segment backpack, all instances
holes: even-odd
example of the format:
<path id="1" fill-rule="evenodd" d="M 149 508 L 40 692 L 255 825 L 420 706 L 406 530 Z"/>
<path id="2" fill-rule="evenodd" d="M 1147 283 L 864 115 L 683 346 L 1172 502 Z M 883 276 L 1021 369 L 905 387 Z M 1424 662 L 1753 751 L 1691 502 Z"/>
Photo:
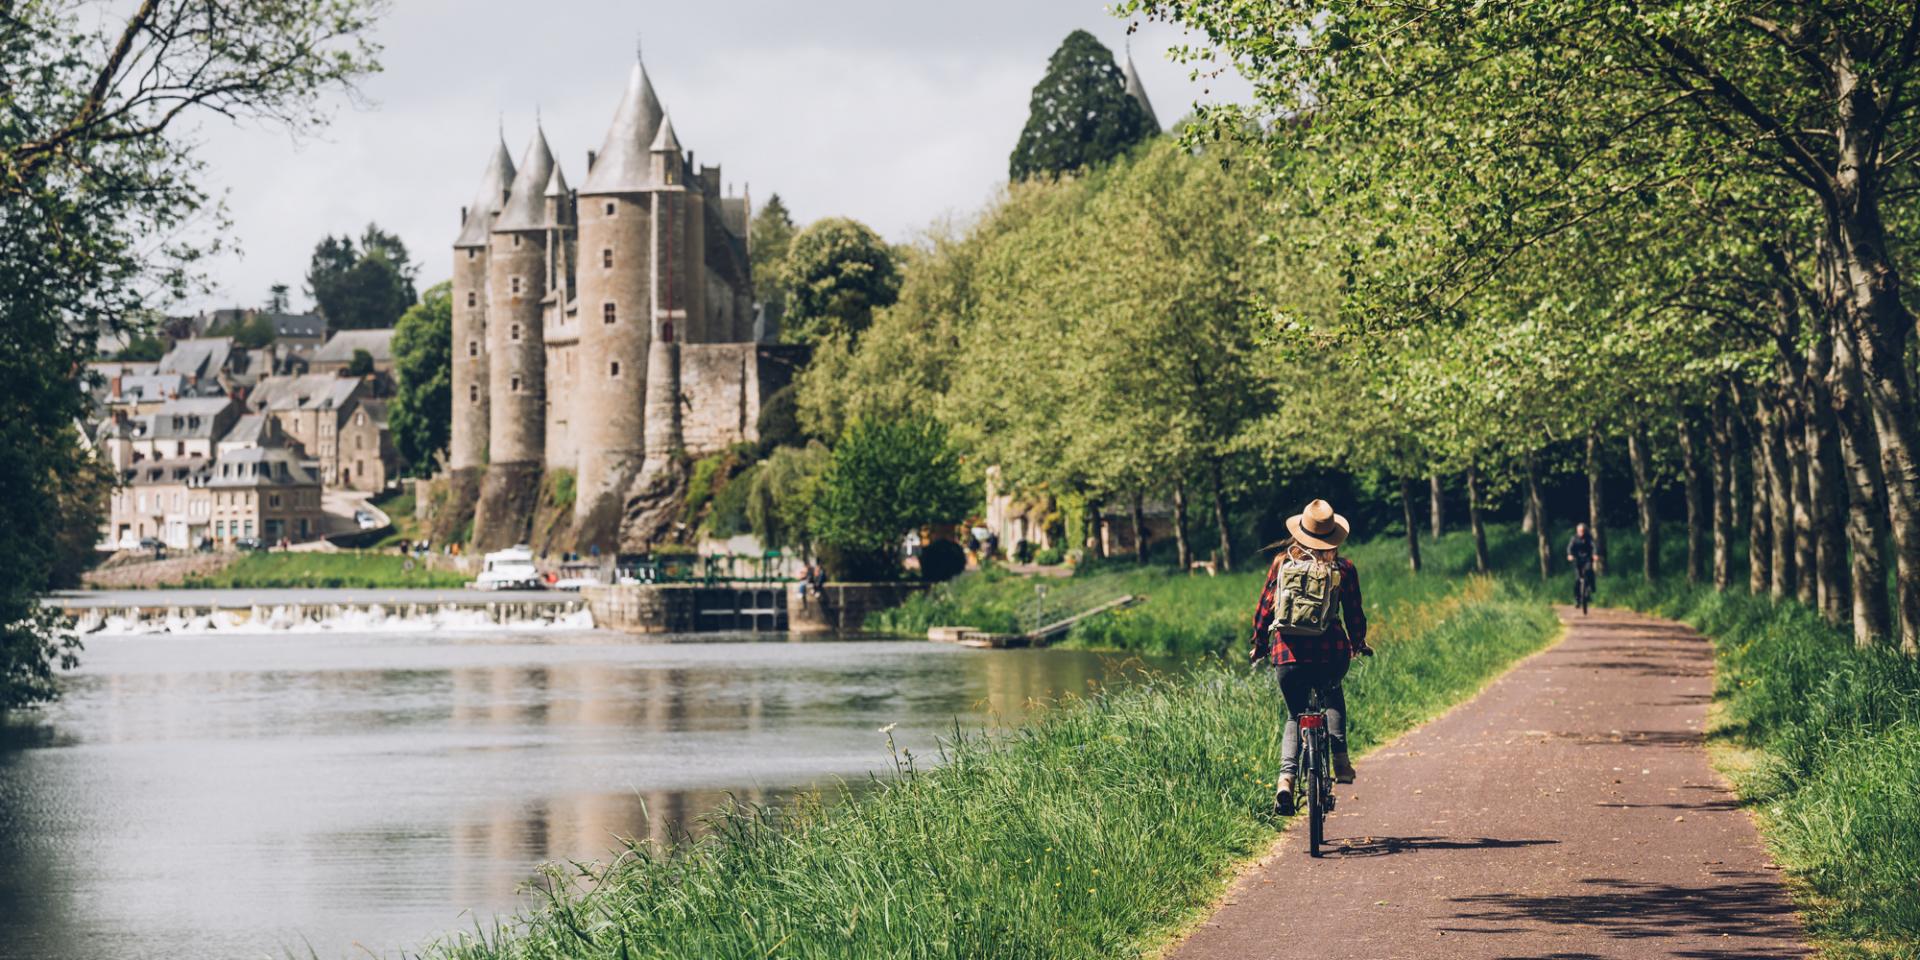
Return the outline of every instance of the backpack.
<path id="1" fill-rule="evenodd" d="M 1315 559 L 1297 559 L 1289 554 L 1281 563 L 1275 575 L 1275 608 L 1271 630 L 1274 635 L 1318 637 L 1334 624 L 1339 605 L 1340 571 L 1333 563 Z"/>

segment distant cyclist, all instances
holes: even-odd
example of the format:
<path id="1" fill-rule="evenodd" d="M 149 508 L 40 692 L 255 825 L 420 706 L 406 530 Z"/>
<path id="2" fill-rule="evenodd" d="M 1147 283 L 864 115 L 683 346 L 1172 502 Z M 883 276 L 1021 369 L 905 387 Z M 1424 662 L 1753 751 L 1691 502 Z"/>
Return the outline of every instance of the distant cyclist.
<path id="1" fill-rule="evenodd" d="M 1592 596 L 1594 585 L 1594 569 L 1595 545 L 1587 524 L 1578 523 L 1567 547 L 1567 559 L 1573 565 L 1576 575 L 1576 603 L 1580 583 L 1584 582 L 1588 596 Z"/>
<path id="2" fill-rule="evenodd" d="M 1310 691 L 1318 688 L 1326 717 L 1336 781 L 1350 784 L 1356 776 L 1348 755 L 1345 725 L 1346 704 L 1342 683 L 1354 653 L 1371 656 L 1357 570 L 1352 562 L 1336 552 L 1349 534 L 1349 525 L 1325 500 L 1316 500 L 1286 522 L 1290 536 L 1275 546 L 1282 548 L 1273 561 L 1258 602 L 1253 623 L 1252 661 L 1271 660 L 1288 715 L 1283 735 L 1281 771 L 1276 786 L 1275 811 L 1291 816 L 1300 742 L 1297 716 L 1308 708 Z"/>

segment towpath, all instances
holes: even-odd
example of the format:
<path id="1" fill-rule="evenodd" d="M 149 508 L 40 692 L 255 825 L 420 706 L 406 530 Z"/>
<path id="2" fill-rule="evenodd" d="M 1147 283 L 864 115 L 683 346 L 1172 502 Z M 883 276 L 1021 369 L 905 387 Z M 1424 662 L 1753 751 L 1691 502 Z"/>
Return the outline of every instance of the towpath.
<path id="1" fill-rule="evenodd" d="M 1683 958 L 1720 960 L 1809 956 L 1799 921 L 1751 820 L 1710 766 L 1701 738 L 1712 688 L 1710 644 L 1683 625 L 1623 612 L 1597 611 L 1585 616 L 1562 609 L 1568 630 L 1559 644 L 1525 661 L 1472 701 L 1359 761 L 1359 783 L 1341 787 L 1327 830 L 1334 848 L 1317 861 L 1306 856 L 1303 824 L 1297 822 L 1262 863 L 1237 881 L 1219 910 L 1169 954 L 1178 960 L 1461 958 Z"/>

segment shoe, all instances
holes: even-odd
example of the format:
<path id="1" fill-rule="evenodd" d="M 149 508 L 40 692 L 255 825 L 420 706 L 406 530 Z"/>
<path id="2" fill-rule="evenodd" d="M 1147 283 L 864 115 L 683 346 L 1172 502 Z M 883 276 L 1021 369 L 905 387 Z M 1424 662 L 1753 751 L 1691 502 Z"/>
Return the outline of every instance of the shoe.
<path id="1" fill-rule="evenodd" d="M 1350 784 L 1355 781 L 1356 773 L 1347 754 L 1341 753 L 1333 755 L 1333 763 L 1335 782 L 1343 784 Z"/>
<path id="2" fill-rule="evenodd" d="M 1278 781 L 1274 801 L 1274 812 L 1281 816 L 1291 816 L 1294 812 L 1294 804 L 1292 790 L 1293 780 L 1292 776 L 1281 776 Z"/>

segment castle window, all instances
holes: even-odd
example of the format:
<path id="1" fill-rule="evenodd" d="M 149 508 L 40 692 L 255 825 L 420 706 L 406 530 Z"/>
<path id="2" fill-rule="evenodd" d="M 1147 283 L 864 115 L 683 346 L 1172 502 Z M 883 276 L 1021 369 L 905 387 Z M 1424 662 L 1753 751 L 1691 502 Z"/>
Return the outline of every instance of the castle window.
<path id="1" fill-rule="evenodd" d="M 521 279 L 518 275 L 510 278 L 510 290 L 512 294 L 518 295 L 521 291 Z"/>
<path id="2" fill-rule="evenodd" d="M 511 236 L 511 243 L 513 247 L 518 248 L 521 244 L 522 238 L 517 233 Z"/>
<path id="3" fill-rule="evenodd" d="M 520 340 L 520 325 L 514 323 L 510 328 L 510 340 L 517 342 Z"/>
<path id="4" fill-rule="evenodd" d="M 467 258 L 470 260 L 474 259 L 477 254 L 477 250 L 473 248 L 469 248 L 466 250 Z"/>
<path id="5" fill-rule="evenodd" d="M 612 361 L 610 364 L 610 376 L 617 379 L 620 375 L 620 365 L 619 361 Z"/>
<path id="6" fill-rule="evenodd" d="M 511 391 L 518 393 L 521 388 L 521 379 L 518 375 L 511 377 L 510 386 Z"/>
<path id="7" fill-rule="evenodd" d="M 615 202 L 609 201 L 604 204 L 605 216 L 612 217 L 617 215 L 617 208 Z"/>
<path id="8" fill-rule="evenodd" d="M 612 302 L 608 302 L 603 305 L 603 321 L 607 324 L 614 324 L 617 319 L 616 305 Z"/>
<path id="9" fill-rule="evenodd" d="M 609 248 L 602 251 L 602 264 L 604 269 L 611 269 L 613 265 L 613 251 Z"/>
<path id="10" fill-rule="evenodd" d="M 475 292 L 469 291 L 467 295 L 467 306 L 471 308 L 477 306 L 477 296 Z"/>
<path id="11" fill-rule="evenodd" d="M 478 357 L 479 353 L 479 343 L 477 339 L 469 340 L 468 347 L 469 357 Z"/>
<path id="12" fill-rule="evenodd" d="M 479 391 L 477 385 L 470 385 L 469 390 L 469 399 L 471 404 L 477 404 L 479 400 Z"/>

